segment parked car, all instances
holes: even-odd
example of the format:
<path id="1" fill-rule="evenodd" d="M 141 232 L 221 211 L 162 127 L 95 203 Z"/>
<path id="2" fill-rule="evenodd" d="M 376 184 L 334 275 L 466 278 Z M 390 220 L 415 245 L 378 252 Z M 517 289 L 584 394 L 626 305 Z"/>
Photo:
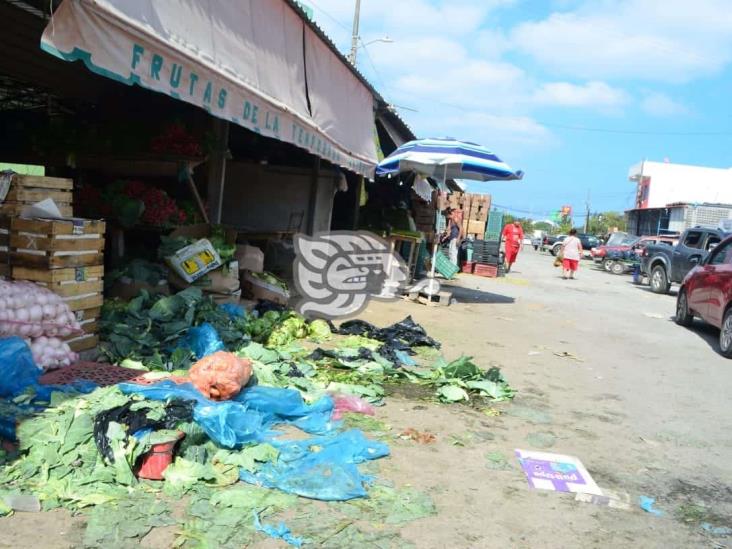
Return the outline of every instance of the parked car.
<path id="1" fill-rule="evenodd" d="M 672 284 L 682 282 L 687 274 L 696 266 L 702 263 L 708 253 L 726 237 L 728 234 L 718 229 L 699 227 L 695 227 L 685 231 L 681 236 L 678 244 L 673 247 L 662 244 L 648 245 L 643 252 L 641 263 L 641 270 L 642 274 L 649 277 L 651 290 L 655 293 L 668 293 Z"/>
<path id="2" fill-rule="evenodd" d="M 599 239 L 593 235 L 581 233 L 578 233 L 576 236 L 580 239 L 584 251 L 585 257 L 589 256 L 591 248 L 599 246 Z M 563 237 L 562 241 L 558 241 L 551 247 L 550 251 L 553 256 L 556 256 L 559 252 L 562 246 L 564 238 Z"/>
<path id="3" fill-rule="evenodd" d="M 542 247 L 541 246 L 542 251 L 550 251 L 556 243 L 563 241 L 568 235 L 546 235 L 543 240 Z"/>
<path id="4" fill-rule="evenodd" d="M 648 246 L 655 244 L 664 244 L 674 246 L 678 241 L 678 237 L 662 235 L 658 236 L 638 236 L 627 235 L 618 245 L 601 245 L 591 250 L 593 261 L 602 264 L 606 271 L 610 271 L 612 267 L 612 260 L 619 254 L 621 255 L 630 251 L 640 252 Z"/>
<path id="5" fill-rule="evenodd" d="M 699 265 L 695 267 L 687 274 L 680 287 L 677 299 L 676 316 L 676 323 L 687 327 L 691 325 L 696 315 L 705 322 L 720 329 L 719 343 L 722 356 L 732 359 L 732 237 L 728 237 L 715 247 Z"/>

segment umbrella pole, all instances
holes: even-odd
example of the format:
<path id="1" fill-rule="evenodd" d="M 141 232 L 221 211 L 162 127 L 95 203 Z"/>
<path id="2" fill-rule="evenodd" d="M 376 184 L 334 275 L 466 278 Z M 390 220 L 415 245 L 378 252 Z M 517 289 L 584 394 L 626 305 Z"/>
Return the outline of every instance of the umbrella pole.
<path id="1" fill-rule="evenodd" d="M 431 296 L 434 294 L 435 286 L 433 282 L 435 278 L 435 272 L 437 255 L 438 251 L 439 242 L 437 239 L 434 243 L 433 248 L 432 263 L 431 261 L 430 283 L 427 288 L 427 294 Z M 444 165 L 443 180 L 443 186 L 447 187 L 446 186 L 447 164 Z"/>

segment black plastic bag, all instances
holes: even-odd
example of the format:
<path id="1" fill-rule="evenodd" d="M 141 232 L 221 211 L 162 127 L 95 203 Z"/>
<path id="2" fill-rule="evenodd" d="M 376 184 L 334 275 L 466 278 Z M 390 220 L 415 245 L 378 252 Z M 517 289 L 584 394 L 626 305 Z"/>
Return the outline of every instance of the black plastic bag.
<path id="1" fill-rule="evenodd" d="M 160 420 L 152 420 L 146 416 L 151 409 L 144 407 L 133 411 L 129 408 L 140 401 L 131 401 L 123 405 L 104 411 L 95 416 L 93 434 L 98 452 L 113 464 L 114 462 L 113 453 L 106 435 L 110 421 L 126 426 L 130 436 L 140 430 L 149 428 L 153 430 L 168 429 L 173 429 L 180 423 L 192 421 L 195 401 L 172 400 L 165 406 L 165 416 Z"/>

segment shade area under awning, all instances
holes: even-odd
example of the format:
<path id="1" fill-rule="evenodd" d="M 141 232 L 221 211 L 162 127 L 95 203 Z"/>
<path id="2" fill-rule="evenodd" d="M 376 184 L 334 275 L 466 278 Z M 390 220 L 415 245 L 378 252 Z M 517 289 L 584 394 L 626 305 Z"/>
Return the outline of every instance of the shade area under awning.
<path id="1" fill-rule="evenodd" d="M 214 2 L 201 2 L 197 0 L 65 0 L 44 31 L 40 46 L 46 51 L 68 61 L 81 60 L 94 72 L 129 85 L 136 84 L 203 108 L 213 115 L 265 136 L 293 144 L 335 164 L 371 178 L 377 161 L 374 139 L 374 98 L 371 92 L 284 0 L 225 0 Z"/>

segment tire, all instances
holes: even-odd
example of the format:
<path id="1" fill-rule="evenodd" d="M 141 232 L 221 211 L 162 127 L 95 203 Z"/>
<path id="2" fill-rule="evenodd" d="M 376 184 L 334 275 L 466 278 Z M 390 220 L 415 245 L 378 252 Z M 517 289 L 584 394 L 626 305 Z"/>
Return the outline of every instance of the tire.
<path id="1" fill-rule="evenodd" d="M 611 263 L 610 268 L 610 272 L 615 275 L 623 275 L 625 272 L 625 267 L 622 263 L 615 261 Z"/>
<path id="2" fill-rule="evenodd" d="M 719 342 L 720 346 L 720 351 L 723 356 L 727 358 L 732 358 L 732 308 L 729 308 L 725 313 L 720 332 Z"/>
<path id="3" fill-rule="evenodd" d="M 685 289 L 681 289 L 678 293 L 675 320 L 676 324 L 684 327 L 688 327 L 692 325 L 694 317 L 688 307 L 688 299 Z"/>
<path id="4" fill-rule="evenodd" d="M 607 272 L 611 272 L 612 264 L 613 263 L 612 261 L 608 259 L 604 259 L 602 262 L 602 268 Z"/>
<path id="5" fill-rule="evenodd" d="M 561 246 L 553 246 L 551 250 L 551 255 L 553 256 L 557 256 L 557 255 L 561 249 Z"/>
<path id="6" fill-rule="evenodd" d="M 651 270 L 650 281 L 650 287 L 652 292 L 659 294 L 666 294 L 669 292 L 670 286 L 666 272 L 666 268 L 661 265 L 657 265 Z"/>

